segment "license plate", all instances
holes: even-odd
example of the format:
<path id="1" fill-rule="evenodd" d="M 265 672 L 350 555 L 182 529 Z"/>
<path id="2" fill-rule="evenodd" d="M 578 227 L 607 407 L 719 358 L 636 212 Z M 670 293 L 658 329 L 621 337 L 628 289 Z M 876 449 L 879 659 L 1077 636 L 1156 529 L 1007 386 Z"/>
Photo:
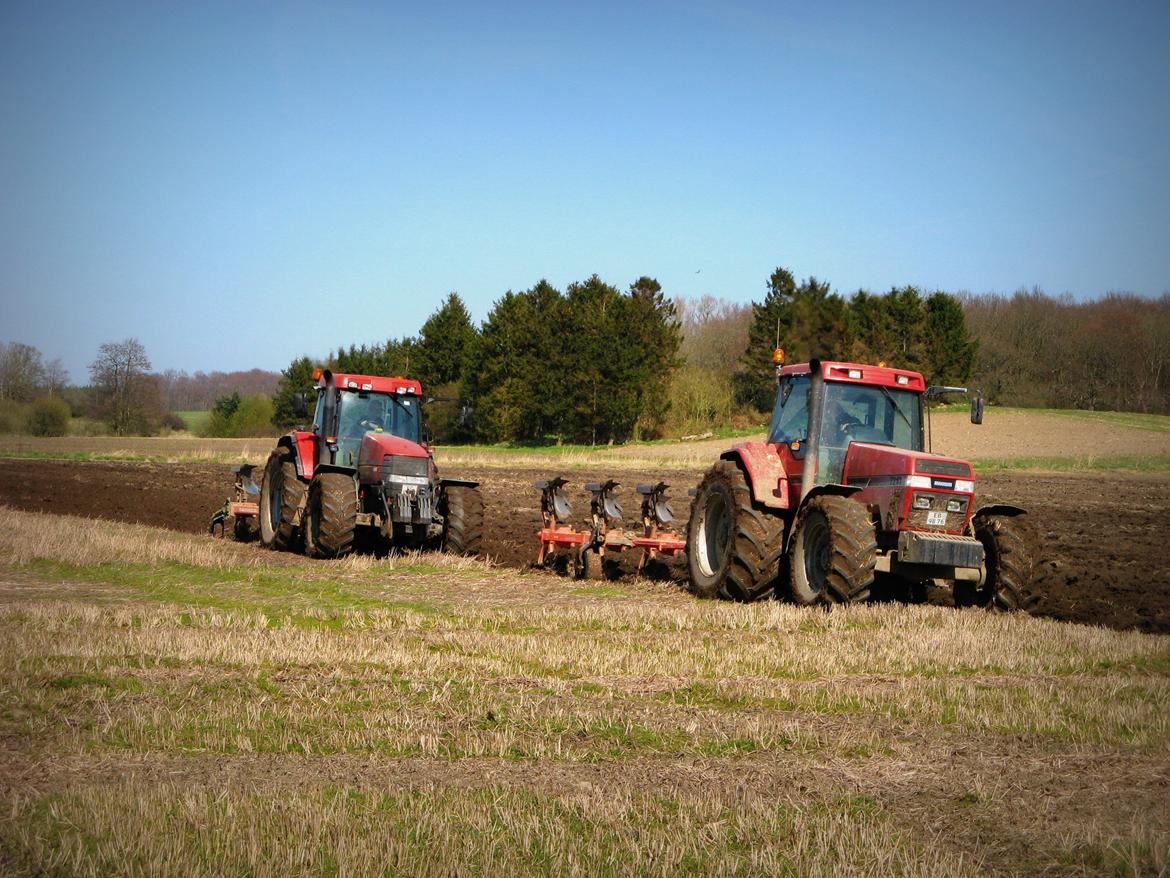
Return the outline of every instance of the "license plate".
<path id="1" fill-rule="evenodd" d="M 945 511 L 930 511 L 927 515 L 927 524 L 931 526 L 945 526 L 946 522 L 947 514 Z"/>

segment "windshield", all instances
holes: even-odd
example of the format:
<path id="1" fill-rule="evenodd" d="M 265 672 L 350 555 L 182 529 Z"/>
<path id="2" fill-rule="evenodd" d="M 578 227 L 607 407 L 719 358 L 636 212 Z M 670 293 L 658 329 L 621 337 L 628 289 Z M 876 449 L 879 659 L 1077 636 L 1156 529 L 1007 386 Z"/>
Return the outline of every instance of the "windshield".
<path id="1" fill-rule="evenodd" d="M 852 441 L 891 445 L 899 448 L 922 451 L 921 409 L 919 393 L 912 391 L 876 386 L 826 382 L 817 483 L 840 482 L 846 450 Z"/>

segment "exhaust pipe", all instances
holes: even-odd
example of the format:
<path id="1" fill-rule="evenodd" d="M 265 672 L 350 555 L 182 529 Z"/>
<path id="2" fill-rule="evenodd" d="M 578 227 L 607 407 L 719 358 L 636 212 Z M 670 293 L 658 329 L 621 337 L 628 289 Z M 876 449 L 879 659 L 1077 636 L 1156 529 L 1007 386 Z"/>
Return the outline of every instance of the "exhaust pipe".
<path id="1" fill-rule="evenodd" d="M 818 470 L 819 448 L 821 436 L 821 414 L 823 406 L 824 383 L 820 360 L 813 358 L 809 363 L 811 371 L 808 412 L 808 429 L 801 481 L 801 500 L 803 500 L 814 486 Z"/>

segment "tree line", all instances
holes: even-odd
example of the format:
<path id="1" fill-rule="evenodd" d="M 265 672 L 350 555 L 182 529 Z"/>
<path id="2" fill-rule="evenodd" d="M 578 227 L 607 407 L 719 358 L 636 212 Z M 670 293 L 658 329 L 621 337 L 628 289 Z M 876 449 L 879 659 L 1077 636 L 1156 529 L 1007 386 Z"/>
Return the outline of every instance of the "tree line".
<path id="1" fill-rule="evenodd" d="M 1170 292 L 1152 300 L 1125 293 L 1110 293 L 1094 301 L 1077 302 L 1069 296 L 1053 297 L 1036 288 L 1011 295 L 963 296 L 963 305 L 969 331 L 980 347 L 975 379 L 992 402 L 1013 405 L 1127 411 L 1170 414 Z"/>
<path id="2" fill-rule="evenodd" d="M 878 360 L 923 371 L 936 382 L 961 383 L 970 376 L 977 346 L 967 335 L 961 302 L 942 291 L 925 296 L 913 287 L 897 288 L 881 296 L 862 291 L 847 299 L 813 276 L 799 283 L 787 269 L 777 268 L 767 280 L 762 300 L 745 307 L 706 297 L 698 300 L 668 299 L 657 280 L 642 276 L 622 291 L 595 275 L 560 291 L 544 280 L 521 292 L 509 291 L 494 303 L 483 325 L 475 327 L 461 298 L 453 292 L 423 325 L 418 336 L 336 350 L 321 363 L 337 371 L 418 377 L 429 394 L 445 395 L 475 407 L 474 427 L 466 428 L 454 417 L 460 406 L 433 406 L 430 426 L 439 440 L 613 442 L 732 422 L 739 416 L 754 425 L 772 405 L 772 352 L 778 338 L 792 362 L 810 358 Z M 313 360 L 302 356 L 284 371 L 274 405 L 276 423 L 294 425 L 293 393 L 312 385 Z"/>

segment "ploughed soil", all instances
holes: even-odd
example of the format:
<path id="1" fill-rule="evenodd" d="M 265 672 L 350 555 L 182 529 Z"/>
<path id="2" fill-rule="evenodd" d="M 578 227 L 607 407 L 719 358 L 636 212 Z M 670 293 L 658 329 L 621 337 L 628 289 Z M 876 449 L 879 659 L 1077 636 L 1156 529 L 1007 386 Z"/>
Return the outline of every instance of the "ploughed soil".
<path id="1" fill-rule="evenodd" d="M 1093 472 L 1082 474 L 1004 474 L 978 477 L 979 499 L 1012 502 L 1028 509 L 1043 538 L 1041 572 L 1037 585 L 1036 614 L 1074 622 L 1170 633 L 1170 480 L 1169 476 Z M 205 534 L 212 514 L 232 492 L 233 477 L 226 465 L 166 464 L 0 459 L 0 504 L 20 509 L 142 523 Z M 484 552 L 501 564 L 526 567 L 534 560 L 539 522 L 539 495 L 532 481 L 557 474 L 516 467 L 477 466 L 443 474 L 481 480 L 486 510 Z M 684 532 L 690 504 L 685 490 L 700 481 L 701 470 L 666 468 L 653 471 L 567 472 L 574 522 L 581 524 L 589 512 L 583 483 L 611 476 L 622 482 L 618 492 L 630 527 L 639 525 L 639 499 L 634 490 L 635 483 L 663 480 L 671 484 L 679 532 Z M 663 588 L 677 588 L 686 573 L 678 562 L 666 572 Z M 946 590 L 932 590 L 932 602 L 949 601 Z"/>

